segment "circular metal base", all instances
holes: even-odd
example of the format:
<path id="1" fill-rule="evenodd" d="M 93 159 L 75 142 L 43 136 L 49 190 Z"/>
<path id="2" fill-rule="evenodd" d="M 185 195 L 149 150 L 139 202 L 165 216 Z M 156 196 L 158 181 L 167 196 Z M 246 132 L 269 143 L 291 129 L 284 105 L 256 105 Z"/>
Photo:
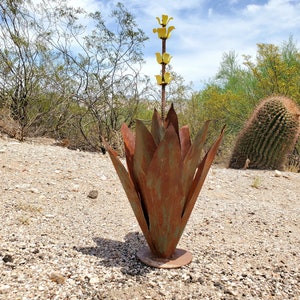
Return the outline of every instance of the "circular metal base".
<path id="1" fill-rule="evenodd" d="M 178 268 L 185 265 L 189 264 L 192 260 L 192 256 L 191 252 L 181 249 L 176 249 L 174 253 L 171 258 L 158 258 L 154 256 L 148 247 L 144 247 L 146 248 L 143 248 L 137 252 L 137 257 L 145 264 L 152 267 L 169 269 L 174 268 Z"/>

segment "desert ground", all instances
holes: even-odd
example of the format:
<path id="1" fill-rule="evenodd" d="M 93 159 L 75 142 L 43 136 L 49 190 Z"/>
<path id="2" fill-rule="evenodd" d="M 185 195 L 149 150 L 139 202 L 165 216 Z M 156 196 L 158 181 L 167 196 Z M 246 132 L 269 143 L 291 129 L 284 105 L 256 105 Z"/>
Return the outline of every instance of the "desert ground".
<path id="1" fill-rule="evenodd" d="M 53 139 L 32 139 L 21 143 L 3 136 L 0 139 L 0 217 L 1 221 L 0 242 L 0 300 L 69 299 L 222 299 L 300 299 L 300 173 L 250 170 L 234 170 L 215 165 L 211 168 L 190 219 L 178 247 L 192 252 L 194 258 L 190 264 L 181 268 L 168 270 L 149 267 L 140 262 L 136 256 L 137 251 L 146 243 L 108 155 L 71 150 L 53 145 Z"/>

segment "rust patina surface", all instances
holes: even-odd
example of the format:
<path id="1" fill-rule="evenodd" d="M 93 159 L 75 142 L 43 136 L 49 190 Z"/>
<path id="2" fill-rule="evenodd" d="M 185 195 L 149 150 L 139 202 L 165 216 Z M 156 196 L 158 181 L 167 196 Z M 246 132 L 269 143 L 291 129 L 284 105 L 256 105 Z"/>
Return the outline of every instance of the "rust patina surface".
<path id="1" fill-rule="evenodd" d="M 121 129 L 125 147 L 127 170 L 118 157 L 115 151 L 108 149 L 112 161 L 143 233 L 154 257 L 161 258 L 171 258 L 174 252 L 186 225 L 218 148 L 224 133 L 224 128 L 216 141 L 203 157 L 203 148 L 210 122 L 206 122 L 192 143 L 190 139 L 189 129 L 185 126 L 179 129 L 177 116 L 172 104 L 164 122 L 155 109 L 150 130 L 140 121 L 136 121 L 135 136 L 124 123 Z"/>

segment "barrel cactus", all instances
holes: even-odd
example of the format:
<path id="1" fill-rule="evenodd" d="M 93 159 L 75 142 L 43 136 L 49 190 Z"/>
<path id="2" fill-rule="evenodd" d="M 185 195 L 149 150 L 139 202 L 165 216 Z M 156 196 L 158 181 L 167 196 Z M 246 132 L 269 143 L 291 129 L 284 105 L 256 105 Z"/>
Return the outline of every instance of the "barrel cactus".
<path id="1" fill-rule="evenodd" d="M 282 170 L 286 162 L 288 156 L 293 150 L 299 136 L 300 130 L 300 111 L 296 103 L 292 100 L 286 97 L 280 96 L 272 96 L 263 100 L 254 111 L 252 115 L 239 135 L 230 160 L 229 167 L 238 169 L 242 168 L 263 169 L 275 169 Z"/>

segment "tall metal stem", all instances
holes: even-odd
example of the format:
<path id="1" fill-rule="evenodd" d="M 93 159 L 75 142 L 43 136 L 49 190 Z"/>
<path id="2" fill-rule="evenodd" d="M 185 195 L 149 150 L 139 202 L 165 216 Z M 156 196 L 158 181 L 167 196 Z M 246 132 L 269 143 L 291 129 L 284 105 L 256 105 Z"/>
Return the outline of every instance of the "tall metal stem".
<path id="1" fill-rule="evenodd" d="M 162 77 L 161 94 L 161 117 L 164 122 L 165 118 L 165 114 L 166 100 L 166 85 L 164 82 L 165 78 L 164 78 L 166 70 L 166 64 L 164 63 L 162 63 Z M 166 50 L 166 39 L 162 39 L 162 57 Z"/>

